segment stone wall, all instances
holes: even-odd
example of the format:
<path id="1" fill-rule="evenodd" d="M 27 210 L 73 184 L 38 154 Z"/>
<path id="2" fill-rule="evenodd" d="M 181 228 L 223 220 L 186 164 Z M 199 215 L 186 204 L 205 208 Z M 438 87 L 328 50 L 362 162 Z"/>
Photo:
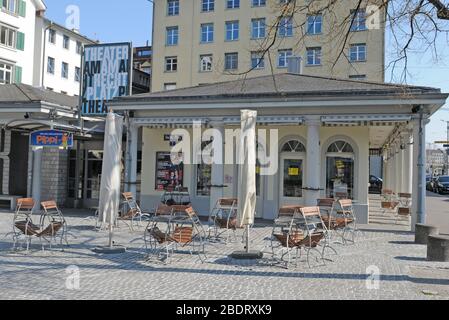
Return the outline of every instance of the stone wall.
<path id="1" fill-rule="evenodd" d="M 42 181 L 41 201 L 54 200 L 58 203 L 59 206 L 64 206 L 67 197 L 68 175 L 68 150 L 45 148 L 42 157 L 42 165 L 41 169 Z"/>

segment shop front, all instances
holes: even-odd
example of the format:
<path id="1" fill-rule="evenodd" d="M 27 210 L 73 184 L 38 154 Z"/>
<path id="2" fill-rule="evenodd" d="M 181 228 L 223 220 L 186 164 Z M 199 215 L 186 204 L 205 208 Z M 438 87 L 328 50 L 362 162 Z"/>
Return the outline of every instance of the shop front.
<path id="1" fill-rule="evenodd" d="M 229 153 L 235 155 L 237 148 L 233 140 L 225 139 L 239 128 L 240 109 L 258 110 L 258 162 L 256 166 L 257 198 L 257 218 L 272 219 L 277 218 L 279 207 L 286 205 L 315 205 L 318 198 L 343 195 L 354 200 L 359 223 L 368 223 L 370 158 L 372 150 L 376 149 L 384 155 L 384 168 L 389 168 L 393 162 L 386 154 L 399 148 L 400 142 L 406 140 L 413 142 L 408 149 L 400 150 L 405 155 L 400 159 L 412 158 L 412 163 L 405 163 L 388 175 L 397 192 L 415 192 L 418 200 L 417 180 L 399 181 L 396 176 L 397 170 L 404 174 L 414 171 L 418 174 L 418 158 L 421 154 L 419 140 L 426 119 L 443 105 L 447 96 L 440 93 L 438 89 L 386 85 L 285 74 L 276 76 L 276 86 L 270 76 L 226 83 L 121 98 L 111 103 L 115 111 L 132 111 L 133 116 L 130 120 L 130 132 L 141 132 L 142 163 L 140 200 L 143 208 L 152 210 L 158 205 L 165 190 L 181 187 L 189 191 L 192 204 L 201 215 L 208 215 L 220 197 L 237 197 L 239 164 L 230 160 Z M 219 163 L 204 161 L 204 154 L 210 154 L 211 145 L 214 153 L 223 153 L 224 161 Z M 182 141 L 184 147 L 178 156 L 181 160 L 173 164 L 170 154 Z M 209 137 L 211 128 L 225 137 L 219 142 Z M 265 170 L 266 158 L 270 159 L 270 170 Z M 135 177 L 136 173 L 129 166 L 129 177 Z M 131 163 L 137 160 L 137 153 L 131 156 Z M 416 213 L 423 199 L 416 201 Z M 403 95 L 404 90 L 410 90 L 413 94 Z M 422 108 L 419 114 L 416 108 L 418 103 Z"/>

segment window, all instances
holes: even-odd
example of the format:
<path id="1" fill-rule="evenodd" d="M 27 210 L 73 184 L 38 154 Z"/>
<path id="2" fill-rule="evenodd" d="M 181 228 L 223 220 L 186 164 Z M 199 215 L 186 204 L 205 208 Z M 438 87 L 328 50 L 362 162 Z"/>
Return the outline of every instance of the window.
<path id="1" fill-rule="evenodd" d="M 164 86 L 164 90 L 166 91 L 175 90 L 177 87 L 176 83 L 165 83 Z"/>
<path id="2" fill-rule="evenodd" d="M 348 198 L 353 198 L 354 176 L 354 149 L 350 144 L 344 141 L 337 141 L 328 148 L 326 157 L 327 159 L 326 192 L 329 197 L 335 197 L 337 192 L 346 194 Z"/>
<path id="3" fill-rule="evenodd" d="M 281 152 L 285 152 L 294 153 L 298 152 L 299 153 L 305 153 L 306 151 L 304 144 L 297 140 L 291 140 L 289 141 L 283 145 Z"/>
<path id="4" fill-rule="evenodd" d="M 266 33 L 266 29 L 265 18 L 261 18 L 259 19 L 252 19 L 252 38 L 255 39 L 261 38 L 265 38 Z"/>
<path id="5" fill-rule="evenodd" d="M 263 53 L 261 52 L 252 52 L 251 55 L 251 68 L 254 69 L 263 69 L 264 67 L 264 60 Z"/>
<path id="6" fill-rule="evenodd" d="M 25 5 L 25 3 L 24 1 L 16 0 L 2 0 L 2 9 L 11 14 L 19 14 L 20 6 Z M 21 16 L 25 16 L 23 15 L 21 14 Z"/>
<path id="7" fill-rule="evenodd" d="M 225 56 L 225 65 L 224 69 L 227 70 L 234 70 L 238 69 L 238 53 L 226 53 Z"/>
<path id="8" fill-rule="evenodd" d="M 202 164 L 197 165 L 197 185 L 196 192 L 197 196 L 210 196 L 210 187 L 212 183 L 211 176 L 211 171 L 212 167 L 211 165 L 202 163 Z"/>
<path id="9" fill-rule="evenodd" d="M 349 75 L 349 79 L 353 80 L 357 80 L 361 81 L 362 80 L 366 80 L 366 75 Z"/>
<path id="10" fill-rule="evenodd" d="M 292 49 L 287 49 L 283 50 L 279 50 L 278 53 L 278 67 L 281 68 L 287 68 L 288 66 L 288 58 L 292 56 L 293 56 L 293 54 Z"/>
<path id="11" fill-rule="evenodd" d="M 357 10 L 351 10 L 352 23 L 350 31 L 363 31 L 367 29 L 366 26 L 366 13 L 365 9 L 361 9 Z"/>
<path id="12" fill-rule="evenodd" d="M 239 22 L 237 21 L 230 21 L 226 22 L 226 33 L 225 40 L 228 41 L 233 41 L 238 40 L 239 36 Z"/>
<path id="13" fill-rule="evenodd" d="M 167 0 L 167 14 L 170 16 L 174 16 L 179 15 L 179 0 Z"/>
<path id="14" fill-rule="evenodd" d="M 307 34 L 311 34 L 310 35 L 314 34 L 318 34 L 322 33 L 322 15 L 315 15 L 311 16 L 308 16 L 307 19 Z"/>
<path id="15" fill-rule="evenodd" d="M 81 42 L 77 41 L 76 44 L 76 52 L 77 54 L 81 54 L 82 52 L 82 46 Z"/>
<path id="16" fill-rule="evenodd" d="M 285 17 L 283 18 L 282 18 L 279 24 L 279 36 L 282 37 L 289 37 L 293 36 L 293 22 L 292 17 Z"/>
<path id="17" fill-rule="evenodd" d="M 165 71 L 168 72 L 175 72 L 177 71 L 178 61 L 177 57 L 166 57 L 165 60 Z"/>
<path id="18" fill-rule="evenodd" d="M 210 54 L 206 55 L 201 55 L 200 58 L 200 71 L 203 72 L 207 72 L 212 71 L 212 68 L 213 56 Z"/>
<path id="19" fill-rule="evenodd" d="M 81 72 L 80 73 L 80 69 L 79 67 L 75 67 L 75 80 L 76 82 L 80 82 Z"/>
<path id="20" fill-rule="evenodd" d="M 239 8 L 240 6 L 240 0 L 227 0 L 227 9 L 232 9 Z"/>
<path id="21" fill-rule="evenodd" d="M 11 84 L 12 82 L 12 74 L 13 66 L 8 64 L 2 63 L 0 63 L 0 84 Z"/>
<path id="22" fill-rule="evenodd" d="M 213 42 L 214 38 L 214 26 L 212 23 L 208 23 L 206 24 L 202 24 L 201 27 L 201 43 L 208 43 Z"/>
<path id="23" fill-rule="evenodd" d="M 70 38 L 68 36 L 64 35 L 63 38 L 63 48 L 65 49 L 69 49 L 70 47 Z"/>
<path id="24" fill-rule="evenodd" d="M 205 12 L 210 12 L 214 11 L 214 0 L 202 0 L 202 11 Z"/>
<path id="25" fill-rule="evenodd" d="M 48 57 L 47 62 L 47 72 L 51 74 L 54 74 L 55 72 L 55 59 L 51 57 Z"/>
<path id="26" fill-rule="evenodd" d="M 361 62 L 366 61 L 366 44 L 354 44 L 350 46 L 350 61 L 353 62 Z"/>
<path id="27" fill-rule="evenodd" d="M 16 31 L 12 29 L 2 25 L 0 25 L 0 44 L 11 48 L 15 48 L 16 46 Z"/>
<path id="28" fill-rule="evenodd" d="M 48 38 L 50 43 L 55 44 L 56 42 L 56 31 L 52 29 L 50 29 L 49 32 L 49 38 Z"/>
<path id="29" fill-rule="evenodd" d="M 321 47 L 316 47 L 314 48 L 307 48 L 307 65 L 313 66 L 314 65 L 321 65 L 321 60 L 322 52 Z"/>
<path id="30" fill-rule="evenodd" d="M 252 6 L 255 7 L 261 7 L 266 5 L 266 0 L 252 0 Z"/>
<path id="31" fill-rule="evenodd" d="M 166 30 L 166 45 L 169 46 L 174 46 L 178 44 L 179 31 L 177 26 L 173 27 L 167 27 Z"/>
<path id="32" fill-rule="evenodd" d="M 61 73 L 61 77 L 67 79 L 68 79 L 68 69 L 69 71 L 68 63 L 62 62 Z"/>

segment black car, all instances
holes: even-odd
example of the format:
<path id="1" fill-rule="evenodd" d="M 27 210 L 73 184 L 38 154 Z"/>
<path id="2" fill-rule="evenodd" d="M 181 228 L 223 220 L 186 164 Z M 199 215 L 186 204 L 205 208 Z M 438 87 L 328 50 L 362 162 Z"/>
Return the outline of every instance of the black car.
<path id="1" fill-rule="evenodd" d="M 383 180 L 380 178 L 373 175 L 370 175 L 369 182 L 370 185 L 369 190 L 370 193 L 378 193 L 380 194 L 382 192 Z"/>
<path id="2" fill-rule="evenodd" d="M 435 191 L 440 194 L 449 193 L 449 176 L 439 176 L 435 181 Z"/>

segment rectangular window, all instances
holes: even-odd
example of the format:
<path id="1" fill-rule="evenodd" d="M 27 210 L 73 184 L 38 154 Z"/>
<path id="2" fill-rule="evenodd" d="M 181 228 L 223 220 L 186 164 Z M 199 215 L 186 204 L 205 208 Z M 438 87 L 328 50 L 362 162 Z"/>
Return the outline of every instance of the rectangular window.
<path id="1" fill-rule="evenodd" d="M 202 24 L 201 27 L 201 42 L 204 43 L 209 43 L 214 41 L 214 26 L 212 23 L 208 23 L 206 24 Z"/>
<path id="2" fill-rule="evenodd" d="M 352 23 L 351 27 L 351 31 L 363 31 L 367 29 L 366 26 L 366 13 L 365 9 L 361 9 L 357 10 L 351 10 Z"/>
<path id="3" fill-rule="evenodd" d="M 354 44 L 350 46 L 350 62 L 361 62 L 366 61 L 366 56 L 367 52 L 366 48 L 366 44 Z"/>
<path id="4" fill-rule="evenodd" d="M 266 5 L 266 0 L 252 0 L 252 6 L 255 7 L 261 7 Z"/>
<path id="5" fill-rule="evenodd" d="M 12 74 L 13 66 L 8 64 L 2 63 L 0 63 L 0 84 L 11 84 L 12 82 Z"/>
<path id="6" fill-rule="evenodd" d="M 215 1 L 213 0 L 202 0 L 202 11 L 205 12 L 210 12 L 214 11 L 214 5 Z"/>
<path id="7" fill-rule="evenodd" d="M 54 74 L 55 72 L 55 59 L 51 57 L 48 57 L 47 62 L 47 72 L 51 74 Z"/>
<path id="8" fill-rule="evenodd" d="M 318 34 L 322 33 L 322 15 L 312 15 L 307 17 L 307 34 L 311 34 L 310 35 L 314 34 Z"/>
<path id="9" fill-rule="evenodd" d="M 68 63 L 62 62 L 61 69 L 61 77 L 67 79 L 68 79 L 68 75 L 69 69 Z"/>
<path id="10" fill-rule="evenodd" d="M 48 38 L 50 43 L 55 44 L 56 42 L 56 31 L 52 29 L 50 29 L 49 32 L 49 38 Z"/>
<path id="11" fill-rule="evenodd" d="M 177 87 L 176 83 L 165 83 L 164 86 L 164 91 L 166 91 L 175 90 Z"/>
<path id="12" fill-rule="evenodd" d="M 228 41 L 234 41 L 238 40 L 239 36 L 239 22 L 237 21 L 230 21 L 226 22 L 226 33 L 225 40 Z"/>
<path id="13" fill-rule="evenodd" d="M 293 54 L 292 49 L 286 49 L 284 50 L 279 50 L 278 53 L 278 67 L 281 68 L 287 68 L 288 66 L 288 58 L 293 56 Z"/>
<path id="14" fill-rule="evenodd" d="M 167 15 L 172 16 L 180 15 L 179 14 L 179 0 L 167 0 Z"/>
<path id="15" fill-rule="evenodd" d="M 165 60 L 165 71 L 168 72 L 175 72 L 177 71 L 178 61 L 177 57 L 166 57 Z"/>
<path id="16" fill-rule="evenodd" d="M 265 18 L 261 18 L 257 19 L 252 19 L 252 38 L 254 39 L 265 38 L 266 34 L 266 29 Z"/>
<path id="17" fill-rule="evenodd" d="M 358 81 L 366 80 L 366 75 L 349 75 L 349 79 L 354 80 L 360 80 Z"/>
<path id="18" fill-rule="evenodd" d="M 20 15 L 24 18 L 24 8 L 26 4 L 24 1 L 20 0 L 2 0 L 2 4 L 1 5 L 2 9 L 8 13 L 16 15 Z"/>
<path id="19" fill-rule="evenodd" d="M 63 48 L 65 49 L 69 49 L 70 47 L 70 38 L 68 36 L 64 35 L 63 38 Z"/>
<path id="20" fill-rule="evenodd" d="M 282 18 L 279 24 L 279 36 L 282 37 L 292 37 L 293 35 L 293 21 L 292 17 L 285 17 L 283 18 Z"/>
<path id="21" fill-rule="evenodd" d="M 82 52 L 82 45 L 80 41 L 77 41 L 76 44 L 76 52 L 77 54 L 81 54 Z"/>
<path id="22" fill-rule="evenodd" d="M 321 60 L 322 52 L 321 47 L 316 47 L 314 48 L 307 48 L 307 65 L 313 66 L 314 65 L 321 65 Z"/>
<path id="23" fill-rule="evenodd" d="M 173 46 L 178 45 L 179 31 L 177 30 L 179 30 L 177 26 L 173 27 L 167 27 L 166 30 L 166 45 L 169 46 Z"/>
<path id="24" fill-rule="evenodd" d="M 7 27 L 2 25 L 0 25 L 0 44 L 11 48 L 16 48 L 16 34 L 17 34 L 16 30 Z"/>
<path id="25" fill-rule="evenodd" d="M 238 53 L 226 53 L 225 56 L 225 64 L 224 69 L 227 70 L 234 70 L 238 69 Z"/>
<path id="26" fill-rule="evenodd" d="M 197 196 L 210 196 L 210 187 L 212 183 L 211 176 L 211 167 L 213 166 L 206 164 L 199 164 L 197 167 L 197 185 L 196 192 Z"/>
<path id="27" fill-rule="evenodd" d="M 80 69 L 79 67 L 75 67 L 75 80 L 76 82 L 80 82 L 81 72 L 80 73 Z"/>
<path id="28" fill-rule="evenodd" d="M 235 9 L 240 7 L 240 0 L 227 0 L 227 9 Z"/>
<path id="29" fill-rule="evenodd" d="M 200 71 L 203 72 L 208 72 L 212 71 L 213 56 L 210 54 L 206 55 L 200 55 Z"/>
<path id="30" fill-rule="evenodd" d="M 254 69 L 263 69 L 264 67 L 264 60 L 263 53 L 261 52 L 252 52 L 251 55 L 251 68 Z"/>
<path id="31" fill-rule="evenodd" d="M 157 152 L 156 155 L 156 190 L 161 191 L 172 189 L 172 190 L 178 187 L 183 186 L 183 174 L 184 170 L 182 161 L 180 164 L 174 164 L 171 159 L 171 152 Z"/>

